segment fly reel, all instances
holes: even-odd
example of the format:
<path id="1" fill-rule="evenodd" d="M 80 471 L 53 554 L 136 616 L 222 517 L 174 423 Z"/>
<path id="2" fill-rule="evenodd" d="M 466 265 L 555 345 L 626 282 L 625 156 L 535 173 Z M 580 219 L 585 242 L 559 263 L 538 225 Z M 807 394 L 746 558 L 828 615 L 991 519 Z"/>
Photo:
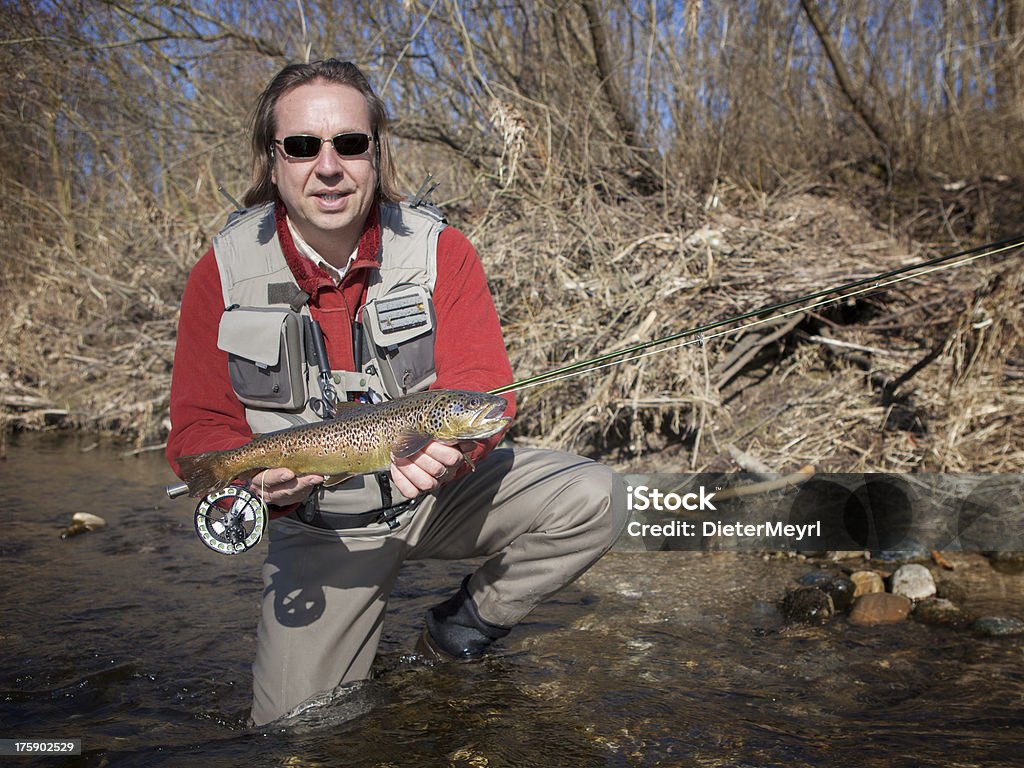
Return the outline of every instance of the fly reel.
<path id="1" fill-rule="evenodd" d="M 206 496 L 198 505 L 195 512 L 195 527 L 200 540 L 209 548 L 222 554 L 231 555 L 242 553 L 257 545 L 264 534 L 267 518 L 267 508 L 264 501 L 243 486 L 231 485 Z"/>

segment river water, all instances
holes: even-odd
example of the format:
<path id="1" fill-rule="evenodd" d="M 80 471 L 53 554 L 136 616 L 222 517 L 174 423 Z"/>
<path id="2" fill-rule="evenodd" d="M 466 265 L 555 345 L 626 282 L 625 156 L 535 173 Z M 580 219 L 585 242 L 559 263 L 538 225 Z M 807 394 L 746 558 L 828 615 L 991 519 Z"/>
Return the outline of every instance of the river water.
<path id="1" fill-rule="evenodd" d="M 394 595 L 373 681 L 357 685 L 284 725 L 255 730 L 247 725 L 262 549 L 229 558 L 206 549 L 193 532 L 191 501 L 165 499 L 162 486 L 174 480 L 159 453 L 122 458 L 118 450 L 54 435 L 15 435 L 0 466 L 3 536 L 0 540 L 0 738 L 82 739 L 81 756 L 0 758 L 5 765 L 146 766 L 732 766 L 1020 766 L 1024 713 L 1024 647 L 1021 636 L 994 638 L 909 621 L 884 627 L 855 627 L 841 618 L 823 626 L 784 625 L 774 606 L 787 588 L 816 565 L 793 558 L 768 561 L 751 554 L 613 551 L 578 582 L 543 605 L 507 638 L 493 657 L 478 663 L 425 667 L 410 652 L 425 609 L 448 595 L 471 565 L 463 563 L 410 563 Z M 997 572 L 979 555 L 953 554 L 953 577 L 967 590 L 971 609 L 1024 618 L 1023 577 Z M 75 511 L 93 512 L 109 521 L 106 528 L 64 540 L 58 536 Z"/>

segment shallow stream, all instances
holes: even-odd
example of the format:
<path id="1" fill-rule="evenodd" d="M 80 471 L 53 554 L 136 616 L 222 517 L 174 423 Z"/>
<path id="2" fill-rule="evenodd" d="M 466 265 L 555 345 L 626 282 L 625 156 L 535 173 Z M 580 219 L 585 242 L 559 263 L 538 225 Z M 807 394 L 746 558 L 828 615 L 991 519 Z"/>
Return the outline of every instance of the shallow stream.
<path id="1" fill-rule="evenodd" d="M 883 627 L 855 627 L 842 618 L 823 626 L 784 625 L 774 605 L 814 563 L 729 553 L 612 552 L 581 580 L 539 608 L 485 662 L 427 667 L 410 654 L 425 609 L 450 594 L 470 566 L 464 563 L 410 563 L 395 591 L 373 681 L 356 686 L 280 728 L 248 728 L 251 662 L 260 593 L 261 549 L 231 558 L 203 548 L 192 527 L 192 502 L 166 500 L 162 490 L 173 478 L 159 453 L 121 459 L 120 451 L 56 436 L 13 436 L 0 467 L 3 536 L 0 540 L 0 738 L 81 738 L 82 756 L 2 758 L 4 765 L 161 766 L 733 766 L 1020 766 L 1024 713 L 1024 644 L 1021 637 L 988 638 L 910 621 Z M 1024 576 L 999 573 L 978 555 L 952 555 L 953 577 L 966 588 L 974 611 L 1024 618 Z M 76 510 L 99 514 L 108 527 L 62 541 L 59 535 Z"/>

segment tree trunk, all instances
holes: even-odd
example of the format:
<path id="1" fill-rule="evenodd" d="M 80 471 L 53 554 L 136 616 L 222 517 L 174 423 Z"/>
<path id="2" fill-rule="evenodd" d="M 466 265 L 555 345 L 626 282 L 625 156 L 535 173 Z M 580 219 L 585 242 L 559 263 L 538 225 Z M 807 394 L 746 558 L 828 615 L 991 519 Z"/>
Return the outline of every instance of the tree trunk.
<path id="1" fill-rule="evenodd" d="M 881 148 L 889 181 L 891 182 L 894 148 L 886 130 L 864 97 L 862 90 L 856 86 L 814 0 L 801 0 L 801 4 L 810 23 L 823 47 L 841 90 L 856 114 Z"/>
<path id="2" fill-rule="evenodd" d="M 995 56 L 994 78 L 995 82 L 997 105 L 1010 126 L 1016 127 L 1024 124 L 1024 0 L 1003 0 L 997 6 L 996 18 L 1002 17 L 1002 29 L 996 28 L 993 38 L 1000 41 Z M 1002 6 L 1001 12 L 997 7 Z"/>
<path id="3" fill-rule="evenodd" d="M 650 147 L 644 145 L 632 111 L 627 103 L 617 70 L 611 60 L 608 31 L 603 16 L 596 0 L 579 0 L 587 18 L 590 37 L 602 90 L 612 110 L 615 123 L 622 135 L 624 143 L 630 148 L 635 159 L 639 165 L 637 177 L 632 179 L 633 185 L 646 191 L 654 191 L 660 187 L 655 169 L 651 162 L 653 153 Z"/>

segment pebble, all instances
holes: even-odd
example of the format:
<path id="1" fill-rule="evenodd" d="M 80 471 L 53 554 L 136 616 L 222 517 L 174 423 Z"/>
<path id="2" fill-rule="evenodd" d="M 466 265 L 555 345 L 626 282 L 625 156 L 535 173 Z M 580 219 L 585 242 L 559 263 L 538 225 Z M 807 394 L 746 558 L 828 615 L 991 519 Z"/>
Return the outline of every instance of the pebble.
<path id="1" fill-rule="evenodd" d="M 840 551 L 838 550 L 829 552 L 829 559 L 835 561 L 839 561 L 855 559 L 868 559 L 870 556 L 870 552 L 866 550 L 862 550 Z"/>
<path id="2" fill-rule="evenodd" d="M 855 587 L 854 594 L 854 598 L 858 598 L 864 595 L 874 593 L 880 593 L 885 591 L 884 583 L 880 575 L 874 571 L 858 571 L 853 573 L 850 577 Z"/>
<path id="3" fill-rule="evenodd" d="M 901 595 L 912 600 L 922 600 L 934 596 L 936 592 L 935 582 L 930 572 L 925 566 L 918 564 L 906 564 L 896 570 L 892 577 L 892 593 Z"/>
<path id="4" fill-rule="evenodd" d="M 804 587 L 815 588 L 823 592 L 831 597 L 834 612 L 844 612 L 848 611 L 853 601 L 854 591 L 854 584 L 845 574 L 832 572 L 824 569 L 807 573 L 798 579 L 799 584 Z M 804 597 L 803 601 L 812 600 L 812 597 Z"/>
<path id="5" fill-rule="evenodd" d="M 926 624 L 962 628 L 969 625 L 973 617 L 948 599 L 942 598 L 928 598 L 916 604 L 913 611 L 913 619 Z"/>
<path id="6" fill-rule="evenodd" d="M 832 599 L 836 611 L 845 612 L 849 610 L 854 600 L 855 585 L 849 577 L 843 574 L 837 574 L 820 588 L 828 594 Z"/>
<path id="7" fill-rule="evenodd" d="M 781 609 L 784 616 L 788 621 L 811 623 L 823 623 L 831 619 L 835 612 L 835 608 L 831 597 L 820 589 L 812 586 L 802 586 L 787 593 L 783 599 Z"/>
<path id="8" fill-rule="evenodd" d="M 909 599 L 901 595 L 890 594 L 882 592 L 866 594 L 857 599 L 850 614 L 850 622 L 857 625 L 865 626 L 888 623 L 894 623 L 904 620 L 909 615 L 912 603 Z"/>
<path id="9" fill-rule="evenodd" d="M 976 634 L 987 637 L 998 637 L 1024 634 L 1024 622 L 1015 618 L 1009 617 L 988 616 L 979 618 L 970 627 Z"/>
<path id="10" fill-rule="evenodd" d="M 93 529 L 105 527 L 106 523 L 105 519 L 97 515 L 84 512 L 75 512 L 72 518 L 72 523 L 79 523 L 90 527 Z"/>

